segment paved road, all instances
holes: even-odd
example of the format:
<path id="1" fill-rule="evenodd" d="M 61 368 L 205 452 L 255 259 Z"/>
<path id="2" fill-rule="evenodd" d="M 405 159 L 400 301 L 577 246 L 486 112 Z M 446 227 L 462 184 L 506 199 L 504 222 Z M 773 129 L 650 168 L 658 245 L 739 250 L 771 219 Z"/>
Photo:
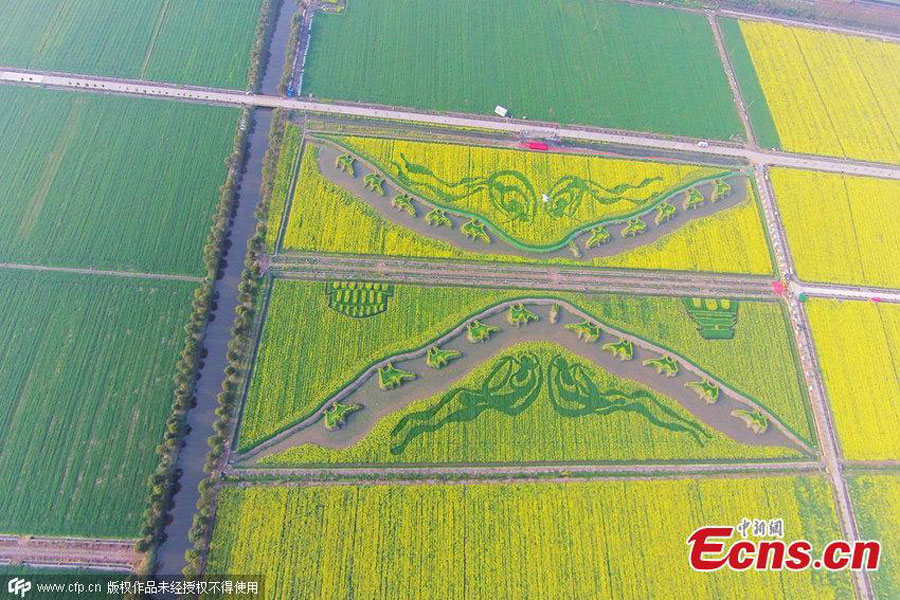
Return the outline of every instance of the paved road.
<path id="1" fill-rule="evenodd" d="M 878 177 L 900 180 L 900 166 L 760 150 L 714 142 L 699 142 L 695 140 L 662 138 L 640 133 L 621 132 L 585 127 L 570 127 L 519 120 L 463 115 L 431 113 L 375 106 L 329 103 L 272 96 L 247 94 L 235 91 L 200 88 L 70 74 L 52 74 L 43 72 L 18 70 L 0 67 L 0 82 L 23 83 L 55 87 L 159 97 L 231 105 L 280 108 L 346 116 L 372 118 L 468 128 L 480 128 L 536 137 L 560 137 L 574 140 L 614 144 L 738 158 L 756 163 Z"/>
<path id="2" fill-rule="evenodd" d="M 132 571 L 142 557 L 134 550 L 135 540 L 88 539 L 82 538 L 61 538 L 0 536 L 0 563 L 42 565 L 61 567 L 102 568 L 106 570 Z"/>
<path id="3" fill-rule="evenodd" d="M 840 444 L 829 407 L 821 375 L 821 368 L 818 362 L 807 319 L 802 304 L 796 295 L 789 294 L 790 315 L 794 328 L 801 363 L 809 388 L 809 393 L 822 456 L 828 477 L 831 481 L 838 515 L 844 539 L 851 542 L 861 539 L 854 514 L 851 496 L 843 472 L 843 459 Z M 869 576 L 866 571 L 857 571 L 853 573 L 859 597 L 867 599 L 874 597 Z"/>
<path id="4" fill-rule="evenodd" d="M 794 263 L 786 237 L 783 224 L 765 166 L 754 163 L 754 172 L 765 217 L 765 224 L 775 252 L 777 269 L 781 277 L 788 285 L 787 297 L 789 314 L 805 381 L 807 385 L 818 439 L 827 477 L 830 481 L 840 523 L 844 538 L 851 541 L 859 539 L 858 529 L 847 484 L 842 469 L 842 456 L 839 442 L 828 405 L 821 374 L 807 320 L 797 293 L 802 286 L 796 281 Z M 827 297 L 842 297 L 841 294 L 857 294 L 864 299 L 869 291 L 859 288 L 836 286 L 832 288 L 808 287 L 810 293 L 814 290 Z M 868 599 L 873 597 L 870 579 L 866 571 L 857 571 L 852 574 L 859 598 Z"/>
<path id="5" fill-rule="evenodd" d="M 0 269 L 28 270 L 33 271 L 65 272 L 94 275 L 150 279 L 156 279 L 194 282 L 198 283 L 203 280 L 199 277 L 181 275 L 142 273 L 112 270 L 101 270 L 90 268 L 75 268 L 59 267 L 13 263 L 0 263 Z"/>
<path id="6" fill-rule="evenodd" d="M 809 284 L 794 281 L 789 285 L 795 294 L 804 293 L 810 296 L 819 296 L 838 299 L 879 301 L 889 303 L 900 303 L 900 291 L 875 288 L 853 287 L 818 284 Z"/>

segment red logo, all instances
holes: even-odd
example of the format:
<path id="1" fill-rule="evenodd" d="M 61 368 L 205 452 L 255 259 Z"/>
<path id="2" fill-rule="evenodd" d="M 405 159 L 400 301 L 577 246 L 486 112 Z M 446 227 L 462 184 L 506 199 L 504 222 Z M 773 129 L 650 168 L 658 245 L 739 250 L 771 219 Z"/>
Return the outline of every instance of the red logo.
<path id="1" fill-rule="evenodd" d="M 735 526 L 708 526 L 696 529 L 687 539 L 690 566 L 697 571 L 715 571 L 725 567 L 736 571 L 755 570 L 759 571 L 774 570 L 800 571 L 810 568 L 834 571 L 849 569 L 854 571 L 863 570 L 877 570 L 881 551 L 881 542 L 872 540 L 851 542 L 836 540 L 828 543 L 820 554 L 814 558 L 812 545 L 806 539 L 787 542 L 781 539 L 769 539 L 757 540 L 741 538 L 734 540 Z"/>

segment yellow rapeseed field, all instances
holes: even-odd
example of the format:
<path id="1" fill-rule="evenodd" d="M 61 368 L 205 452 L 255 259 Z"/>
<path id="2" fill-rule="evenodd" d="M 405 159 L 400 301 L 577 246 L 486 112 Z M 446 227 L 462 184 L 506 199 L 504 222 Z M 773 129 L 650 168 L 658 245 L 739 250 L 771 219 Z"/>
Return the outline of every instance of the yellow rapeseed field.
<path id="1" fill-rule="evenodd" d="M 819 357 L 829 401 L 845 457 L 851 460 L 900 460 L 900 334 L 900 306 L 868 302 L 810 299 L 807 306 L 814 341 Z"/>
<path id="2" fill-rule="evenodd" d="M 783 147 L 792 151 L 897 163 L 900 159 L 900 45 L 857 36 L 851 36 L 800 27 L 788 27 L 768 22 L 742 21 L 741 28 Z"/>
<path id="3" fill-rule="evenodd" d="M 819 172 L 772 168 L 770 175 L 799 279 L 810 281 L 900 288 L 900 221 L 896 217 L 900 192 L 900 182 Z"/>
<path id="4" fill-rule="evenodd" d="M 882 544 L 881 562 L 878 571 L 869 574 L 878 598 L 900 598 L 900 474 L 891 474 L 869 474 L 852 476 L 849 480 L 856 518 L 859 524 L 860 536 L 864 539 L 879 540 Z"/>
<path id="5" fill-rule="evenodd" d="M 631 160 L 451 144 L 359 137 L 343 137 L 339 142 L 373 163 L 396 182 L 434 204 L 478 216 L 504 233 L 514 241 L 526 246 L 549 246 L 562 243 L 574 231 L 600 220 L 629 214 L 647 206 L 682 185 L 727 171 L 698 165 Z"/>
<path id="6" fill-rule="evenodd" d="M 763 224 L 755 198 L 750 198 L 738 205 L 700 220 L 687 223 L 669 234 L 649 244 L 618 255 L 593 259 L 592 263 L 596 266 L 641 269 L 661 269 L 743 273 L 764 275 L 772 273 L 773 269 L 771 254 Z"/>
<path id="7" fill-rule="evenodd" d="M 439 240 L 426 237 L 385 219 L 363 200 L 325 178 L 319 173 L 315 145 L 307 145 L 301 162 L 300 173 L 283 242 L 284 250 L 336 253 L 501 261 L 506 262 L 546 262 L 572 264 L 577 262 L 569 259 L 531 259 L 514 255 L 480 254 L 459 249 Z M 772 266 L 765 234 L 755 199 L 748 200 L 705 219 L 688 223 L 650 244 L 616 255 L 591 259 L 590 264 L 610 267 L 762 274 L 772 273 Z"/>
<path id="8" fill-rule="evenodd" d="M 394 485 L 228 488 L 223 489 L 207 567 L 209 573 L 261 573 L 267 599 L 385 598 L 494 600 L 502 598 L 722 598 L 726 597 L 793 598 L 852 598 L 848 572 L 693 572 L 688 564 L 686 539 L 698 526 L 737 524 L 743 518 L 784 519 L 786 540 L 807 539 L 818 549 L 840 533 L 829 490 L 822 478 L 768 477 L 760 478 L 633 480 L 569 483 L 442 485 Z"/>

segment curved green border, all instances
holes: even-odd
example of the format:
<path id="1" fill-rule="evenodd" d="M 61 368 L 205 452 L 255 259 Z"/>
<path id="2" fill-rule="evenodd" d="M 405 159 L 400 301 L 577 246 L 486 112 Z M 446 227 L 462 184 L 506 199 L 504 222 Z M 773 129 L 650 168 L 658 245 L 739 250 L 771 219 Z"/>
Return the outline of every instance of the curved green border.
<path id="1" fill-rule="evenodd" d="M 715 174 L 682 183 L 677 187 L 670 189 L 667 194 L 658 198 L 656 202 L 626 214 L 600 219 L 577 227 L 561 241 L 555 244 L 539 245 L 531 245 L 525 244 L 511 237 L 491 221 L 483 216 L 463 210 L 451 205 L 446 205 L 423 198 L 421 194 L 398 183 L 393 176 L 386 172 L 382 166 L 367 153 L 353 148 L 329 135 L 320 136 L 310 135 L 310 140 L 330 141 L 368 163 L 374 171 L 379 172 L 394 185 L 412 195 L 425 205 L 442 209 L 451 214 L 471 218 L 485 223 L 495 235 L 510 245 L 526 252 L 547 253 L 559 250 L 567 246 L 573 239 L 595 227 L 618 224 L 632 218 L 650 213 L 660 204 L 691 187 L 717 179 L 730 178 L 739 174 L 749 178 L 749 174 L 743 169 L 728 169 Z M 446 145 L 460 145 L 451 143 L 433 142 Z M 388 138 L 374 137 L 371 139 L 388 140 Z M 657 163 L 656 161 L 646 160 L 645 162 Z M 501 151 L 507 148 L 496 148 Z"/>

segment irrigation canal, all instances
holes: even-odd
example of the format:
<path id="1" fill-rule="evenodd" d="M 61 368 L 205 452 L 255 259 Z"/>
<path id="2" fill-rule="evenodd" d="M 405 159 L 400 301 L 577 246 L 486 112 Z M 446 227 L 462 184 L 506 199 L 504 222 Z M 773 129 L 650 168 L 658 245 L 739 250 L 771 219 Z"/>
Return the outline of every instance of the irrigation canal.
<path id="1" fill-rule="evenodd" d="M 272 113 L 271 109 L 258 108 L 253 111 L 243 172 L 237 186 L 236 203 L 229 224 L 219 279 L 215 283 L 216 302 L 207 327 L 204 343 L 206 354 L 196 385 L 196 406 L 187 414 L 188 428 L 176 465 L 181 474 L 170 511 L 172 520 L 166 527 L 166 537 L 158 552 L 157 574 L 167 577 L 179 577 L 185 565 L 185 553 L 192 545 L 188 537 L 199 496 L 199 484 L 206 475 L 203 468 L 208 450 L 207 438 L 213 434 L 213 425 L 216 419 L 217 396 L 221 389 L 227 364 L 227 346 L 237 303 L 238 291 L 247 243 L 256 228 L 255 210 L 261 199 L 262 160 L 266 151 Z M 296 5 L 294 0 L 283 0 L 270 43 L 270 56 L 262 80 L 262 93 L 275 94 L 283 71 L 285 51 L 290 33 L 292 16 Z"/>

